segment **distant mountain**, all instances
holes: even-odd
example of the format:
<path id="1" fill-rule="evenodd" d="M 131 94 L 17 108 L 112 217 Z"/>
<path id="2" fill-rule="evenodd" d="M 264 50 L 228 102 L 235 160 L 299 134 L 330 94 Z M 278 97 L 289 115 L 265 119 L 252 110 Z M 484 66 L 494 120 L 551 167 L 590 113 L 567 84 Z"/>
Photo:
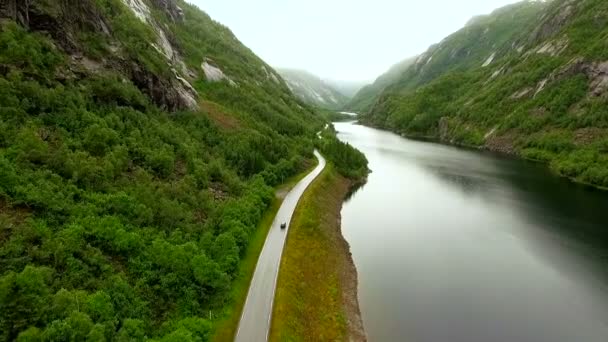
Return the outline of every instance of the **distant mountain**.
<path id="1" fill-rule="evenodd" d="M 326 109 L 335 110 L 341 109 L 348 101 L 348 97 L 338 91 L 318 77 L 306 71 L 290 69 L 276 69 L 286 82 L 288 86 L 295 95 L 303 101 L 313 106 Z"/>
<path id="2" fill-rule="evenodd" d="M 353 97 L 345 107 L 348 110 L 360 113 L 368 112 L 378 97 L 386 87 L 397 81 L 401 76 L 403 72 L 415 62 L 416 57 L 412 57 L 404 60 L 401 62 L 391 67 L 386 73 L 382 75 L 372 84 L 362 87 Z"/>
<path id="3" fill-rule="evenodd" d="M 344 95 L 349 98 L 353 98 L 361 89 L 369 83 L 368 81 L 345 81 L 329 79 L 324 79 L 324 82 L 331 86 L 338 91 Z"/>
<path id="4" fill-rule="evenodd" d="M 463 28 L 432 47 L 421 56 L 381 93 L 370 110 L 361 119 L 364 123 L 392 130 L 403 135 L 433 138 L 448 143 L 478 147 L 512 154 L 529 159 L 546 162 L 555 172 L 580 182 L 608 188 L 608 0 L 554 0 L 550 1 L 525 1 L 501 8 L 486 16 L 475 17 Z"/>

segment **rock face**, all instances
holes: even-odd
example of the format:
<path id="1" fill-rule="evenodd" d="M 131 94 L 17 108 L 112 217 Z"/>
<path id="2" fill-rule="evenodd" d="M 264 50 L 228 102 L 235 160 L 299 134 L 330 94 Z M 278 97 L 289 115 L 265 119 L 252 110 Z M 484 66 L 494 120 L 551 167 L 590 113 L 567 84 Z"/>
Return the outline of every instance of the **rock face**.
<path id="1" fill-rule="evenodd" d="M 542 25 L 538 26 L 530 36 L 529 42 L 533 43 L 546 40 L 557 32 L 566 24 L 568 20 L 575 12 L 575 8 L 576 0 L 568 0 L 563 3 L 560 7 L 556 15 L 552 16 L 549 20 L 545 20 Z M 544 16 L 541 20 L 545 19 Z"/>
<path id="2" fill-rule="evenodd" d="M 302 70 L 286 69 L 278 69 L 279 73 L 292 93 L 306 103 L 314 106 L 331 110 L 340 110 L 346 104 L 349 99 L 325 81 L 318 77 L 308 72 Z M 264 68 L 263 70 L 265 78 L 271 80 L 275 83 L 280 83 L 279 79 L 272 71 L 270 72 Z"/>
<path id="3" fill-rule="evenodd" d="M 583 58 L 575 58 L 566 65 L 552 73 L 549 77 L 541 81 L 538 85 L 535 96 L 543 90 L 544 90 L 547 84 L 569 78 L 581 74 L 586 76 L 590 83 L 589 86 L 589 93 L 594 96 L 600 96 L 605 94 L 608 90 L 608 62 L 591 62 L 587 61 Z"/>
<path id="4" fill-rule="evenodd" d="M 145 2 L 142 1 L 144 0 L 123 0 L 123 3 L 129 7 L 133 12 L 137 18 L 141 20 L 142 22 L 146 22 L 150 17 L 150 11 L 148 7 Z"/>
<path id="5" fill-rule="evenodd" d="M 101 60 L 95 62 L 95 72 L 99 72 L 105 69 L 117 71 L 129 78 L 140 90 L 148 95 L 159 107 L 172 111 L 188 108 L 196 108 L 197 104 L 196 98 L 197 94 L 188 81 L 175 70 L 174 77 L 157 75 L 145 68 L 142 63 L 122 54 L 118 43 L 112 42 L 111 33 L 111 26 L 109 22 L 99 10 L 94 0 L 54 0 L 50 1 L 30 0 L 0 0 L 0 19 L 12 20 L 33 31 L 42 32 L 51 36 L 58 46 L 71 56 L 75 64 L 90 60 L 83 57 L 83 50 L 77 37 L 79 32 L 87 32 L 98 36 L 102 36 L 117 47 L 111 55 L 106 56 Z M 151 25 L 158 35 L 158 42 L 148 42 L 155 47 L 161 55 L 165 56 L 168 64 L 175 65 L 175 69 L 183 73 L 184 67 L 171 40 L 159 26 L 151 22 L 150 10 L 142 0 L 126 0 L 127 4 L 133 11 L 135 15 L 145 23 Z M 180 22 L 184 20 L 184 13 L 176 4 L 174 0 L 152 0 L 153 5 L 158 6 L 173 22 Z M 185 76 L 191 77 L 187 72 Z"/>
<path id="6" fill-rule="evenodd" d="M 213 82 L 217 82 L 223 80 L 227 78 L 220 68 L 210 64 L 214 62 L 209 59 L 207 59 L 202 63 L 201 67 L 203 70 L 207 80 Z"/>
<path id="7" fill-rule="evenodd" d="M 185 18 L 183 10 L 175 2 L 175 0 L 152 0 L 153 4 L 164 11 L 174 22 L 184 22 Z"/>
<path id="8" fill-rule="evenodd" d="M 211 82 L 219 82 L 225 80 L 232 86 L 234 87 L 238 86 L 236 82 L 229 77 L 225 75 L 221 69 L 217 66 L 216 66 L 214 61 L 209 58 L 205 58 L 201 66 L 207 80 Z"/>
<path id="9" fill-rule="evenodd" d="M 155 48 L 157 52 L 165 57 L 173 72 L 174 78 L 168 80 L 159 78 L 152 74 L 144 76 L 140 73 L 147 71 L 143 68 L 138 68 L 131 74 L 136 76 L 133 80 L 137 85 L 151 96 L 158 105 L 172 111 L 186 108 L 194 109 L 198 106 L 197 101 L 197 93 L 188 81 L 179 73 L 181 72 L 184 76 L 193 77 L 192 73 L 185 65 L 181 57 L 173 36 L 167 31 L 154 19 L 148 6 L 143 0 L 122 0 L 125 5 L 129 7 L 135 16 L 143 23 L 150 26 L 156 34 L 157 38 L 157 42 L 150 42 L 151 46 Z M 183 11 L 176 4 L 174 0 L 152 0 L 153 5 L 162 10 L 173 22 L 182 22 L 184 19 Z"/>
<path id="10" fill-rule="evenodd" d="M 70 53 L 74 53 L 79 50 L 73 32 L 86 31 L 109 35 L 110 33 L 109 27 L 92 0 L 56 0 L 48 4 L 33 0 L 0 0 L 0 19 L 9 19 L 15 21 L 21 25 L 34 31 L 39 31 L 47 33 L 52 36 L 59 45 L 65 50 Z"/>
<path id="11" fill-rule="evenodd" d="M 600 63 L 596 63 L 591 66 L 587 73 L 591 80 L 590 89 L 592 95 L 596 96 L 600 96 L 606 93 L 608 89 L 608 62 L 604 62 Z"/>
<path id="12" fill-rule="evenodd" d="M 147 94 L 157 106 L 169 111 L 176 111 L 188 108 L 195 108 L 196 104 L 195 96 L 190 89 L 186 89 L 177 78 L 174 80 L 161 77 L 149 71 L 143 66 L 137 62 L 133 61 L 129 61 L 117 64 L 117 69 L 120 70 L 131 79 L 134 84 L 143 92 Z"/>
<path id="13" fill-rule="evenodd" d="M 497 152 L 510 155 L 515 155 L 516 153 L 515 145 L 515 141 L 517 137 L 512 133 L 507 133 L 507 134 L 496 136 L 497 135 L 492 135 L 487 138 L 486 142 L 484 147 L 490 151 Z"/>
<path id="14" fill-rule="evenodd" d="M 29 23 L 29 5 L 31 0 L 0 0 L 0 18 L 9 19 L 15 20 L 22 25 L 27 27 Z"/>
<path id="15" fill-rule="evenodd" d="M 439 124 L 439 135 L 440 141 L 445 142 L 449 142 L 450 138 L 449 122 L 449 118 L 445 116 L 440 119 Z"/>

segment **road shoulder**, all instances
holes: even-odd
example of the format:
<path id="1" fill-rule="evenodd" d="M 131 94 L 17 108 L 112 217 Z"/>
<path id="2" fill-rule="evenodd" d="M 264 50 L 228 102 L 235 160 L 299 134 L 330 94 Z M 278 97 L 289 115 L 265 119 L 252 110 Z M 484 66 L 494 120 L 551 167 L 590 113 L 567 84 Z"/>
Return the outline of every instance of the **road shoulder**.
<path id="1" fill-rule="evenodd" d="M 352 182 L 338 174 L 330 164 L 311 185 L 300 200 L 292 221 L 280 268 L 270 336 L 270 341 L 302 340 L 366 341 L 357 298 L 357 274 L 348 245 L 341 233 L 340 216 L 343 200 L 352 188 Z"/>
<path id="2" fill-rule="evenodd" d="M 241 315 L 247 296 L 249 287 L 261 252 L 272 224 L 278 211 L 282 204 L 286 194 L 301 180 L 314 170 L 318 163 L 316 158 L 311 160 L 305 171 L 289 179 L 284 183 L 275 189 L 275 198 L 270 206 L 265 213 L 256 230 L 247 249 L 245 256 L 239 268 L 239 273 L 234 282 L 233 288 L 229 296 L 231 303 L 218 321 L 217 326 L 212 336 L 211 341 L 218 342 L 232 341 L 236 333 Z"/>

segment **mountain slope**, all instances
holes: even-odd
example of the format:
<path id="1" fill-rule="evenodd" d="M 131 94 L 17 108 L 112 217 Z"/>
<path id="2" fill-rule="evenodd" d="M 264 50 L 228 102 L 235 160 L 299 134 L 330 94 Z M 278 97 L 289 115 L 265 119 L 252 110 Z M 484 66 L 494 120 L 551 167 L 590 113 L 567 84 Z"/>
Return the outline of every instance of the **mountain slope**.
<path id="1" fill-rule="evenodd" d="M 346 81 L 330 79 L 324 79 L 323 81 L 329 85 L 334 89 L 345 96 L 350 99 L 355 96 L 358 91 L 365 86 L 369 82 L 363 81 Z"/>
<path id="2" fill-rule="evenodd" d="M 324 124 L 315 112 L 301 106 L 275 71 L 240 43 L 227 28 L 213 21 L 205 13 L 181 0 L 8 0 L 0 3 L 0 236 L 0 341 L 27 340 L 64 341 L 108 341 L 121 340 L 206 341 L 229 302 L 232 283 L 256 226 L 274 197 L 272 186 L 307 167 L 317 132 Z"/>
<path id="3" fill-rule="evenodd" d="M 369 111 L 379 96 L 385 88 L 399 80 L 403 72 L 404 72 L 415 62 L 415 58 L 408 58 L 390 68 L 387 72 L 376 79 L 374 83 L 366 86 L 359 90 L 346 106 L 346 109 L 354 112 L 363 113 Z"/>
<path id="4" fill-rule="evenodd" d="M 294 94 L 307 104 L 320 108 L 334 110 L 341 109 L 348 100 L 347 97 L 319 78 L 305 71 L 289 69 L 279 69 L 278 71 L 285 80 L 288 86 Z"/>
<path id="5" fill-rule="evenodd" d="M 445 142 L 475 146 L 501 151 L 549 163 L 554 171 L 578 181 L 608 188 L 608 110 L 608 66 L 608 3 L 600 0 L 555 0 L 550 2 L 524 2 L 503 8 L 489 16 L 477 18 L 464 28 L 430 49 L 395 83 L 387 88 L 371 111 L 363 120 L 367 123 L 391 129 L 405 135 L 437 138 Z"/>

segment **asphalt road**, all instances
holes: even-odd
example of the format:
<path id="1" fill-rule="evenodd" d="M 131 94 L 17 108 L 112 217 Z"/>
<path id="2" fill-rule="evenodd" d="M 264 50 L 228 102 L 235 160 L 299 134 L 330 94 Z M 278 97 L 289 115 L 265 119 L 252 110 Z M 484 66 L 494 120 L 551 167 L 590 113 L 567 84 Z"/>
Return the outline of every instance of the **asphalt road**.
<path id="1" fill-rule="evenodd" d="M 319 162 L 318 166 L 295 186 L 286 196 L 273 222 L 258 261 L 249 290 L 235 339 L 236 342 L 267 342 L 270 325 L 279 266 L 291 219 L 299 200 L 306 189 L 322 171 L 326 164 L 325 159 L 315 150 L 315 155 Z M 287 223 L 286 229 L 282 230 L 280 226 L 283 222 Z"/>

